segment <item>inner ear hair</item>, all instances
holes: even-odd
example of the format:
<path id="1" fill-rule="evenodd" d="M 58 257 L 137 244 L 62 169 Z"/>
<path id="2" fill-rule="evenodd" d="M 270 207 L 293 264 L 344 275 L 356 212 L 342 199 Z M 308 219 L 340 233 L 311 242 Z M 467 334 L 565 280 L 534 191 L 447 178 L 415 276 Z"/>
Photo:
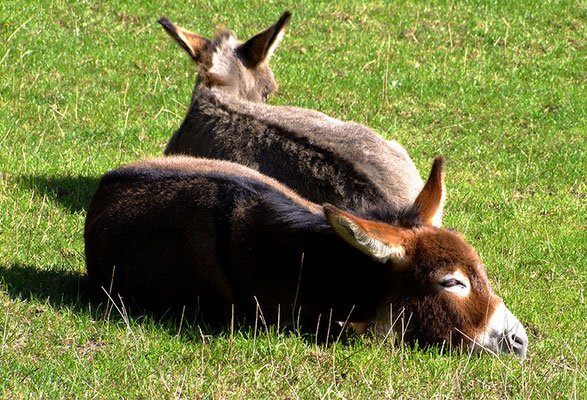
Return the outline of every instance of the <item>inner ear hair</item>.
<path id="1" fill-rule="evenodd" d="M 239 47 L 239 51 L 251 68 L 253 68 L 270 57 L 273 51 L 278 44 L 282 36 L 285 29 L 289 23 L 291 16 L 290 12 L 286 10 L 275 24 L 253 36 Z"/>
<path id="2" fill-rule="evenodd" d="M 418 209 L 423 222 L 435 226 L 441 226 L 442 222 L 443 205 L 445 200 L 444 169 L 445 159 L 442 155 L 438 155 L 435 159 L 432 166 L 430 174 L 423 188 L 414 202 L 414 206 Z"/>
<path id="3" fill-rule="evenodd" d="M 384 262 L 391 260 L 403 265 L 405 261 L 405 250 L 401 244 L 403 238 L 401 234 L 394 228 L 385 224 L 369 221 L 356 217 L 329 204 L 324 204 L 324 209 L 325 215 L 329 223 L 338 234 L 347 242 L 354 247 L 360 250 L 377 261 Z"/>
<path id="4" fill-rule="evenodd" d="M 179 44 L 181 45 L 196 62 L 201 63 L 208 51 L 209 47 L 212 43 L 208 38 L 184 29 L 174 24 L 166 17 L 161 17 L 158 21 L 164 28 L 167 33 Z"/>

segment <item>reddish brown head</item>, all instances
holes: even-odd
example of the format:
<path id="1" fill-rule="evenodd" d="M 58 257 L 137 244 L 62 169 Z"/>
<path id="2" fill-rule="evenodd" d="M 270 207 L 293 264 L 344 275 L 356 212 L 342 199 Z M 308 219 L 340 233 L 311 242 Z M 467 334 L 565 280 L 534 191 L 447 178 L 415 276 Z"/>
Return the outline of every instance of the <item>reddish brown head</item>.
<path id="1" fill-rule="evenodd" d="M 504 305 L 502 300 L 493 292 L 480 259 L 475 252 L 458 233 L 440 227 L 442 208 L 444 197 L 443 170 L 443 157 L 436 157 L 429 179 L 414 204 L 419 210 L 423 224 L 409 229 L 360 218 L 330 205 L 325 205 L 324 210 L 329 223 L 350 244 L 387 266 L 385 283 L 388 295 L 380 305 L 377 321 L 380 325 L 390 327 L 408 339 L 416 340 L 421 344 L 441 343 L 445 342 L 457 345 L 462 343 L 482 347 L 497 352 L 513 352 L 522 359 L 526 355 L 527 337 L 523 327 Z M 394 321 L 403 318 L 403 323 Z"/>
<path id="2" fill-rule="evenodd" d="M 226 93 L 238 96 L 246 100 L 258 102 L 265 101 L 269 95 L 277 89 L 277 85 L 268 64 L 271 55 L 279 43 L 290 20 L 291 16 L 290 12 L 286 11 L 275 24 L 255 35 L 245 42 L 240 42 L 232 32 L 223 30 L 212 40 L 177 26 L 165 17 L 161 17 L 158 22 L 162 25 L 170 36 L 176 40 L 201 67 L 199 72 L 197 86 L 202 85 L 208 88 L 216 88 Z"/>

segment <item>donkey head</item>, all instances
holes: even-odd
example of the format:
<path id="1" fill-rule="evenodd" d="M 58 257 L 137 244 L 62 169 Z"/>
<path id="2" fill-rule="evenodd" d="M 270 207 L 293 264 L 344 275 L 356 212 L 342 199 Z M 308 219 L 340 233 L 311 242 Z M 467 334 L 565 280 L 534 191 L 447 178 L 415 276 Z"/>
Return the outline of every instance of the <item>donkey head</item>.
<path id="1" fill-rule="evenodd" d="M 225 92 L 247 100 L 257 102 L 266 101 L 268 95 L 275 91 L 277 87 L 273 74 L 268 65 L 268 61 L 282 38 L 291 16 L 290 12 L 286 11 L 275 24 L 255 35 L 245 42 L 240 42 L 232 32 L 223 30 L 212 40 L 177 26 L 165 17 L 161 17 L 158 22 L 164 27 L 168 34 L 176 40 L 201 67 L 198 76 L 197 87 L 201 85 L 210 88 L 217 88 Z"/>
<path id="2" fill-rule="evenodd" d="M 363 219 L 330 205 L 324 205 L 324 212 L 330 224 L 344 240 L 384 265 L 384 291 L 388 293 L 379 306 L 377 321 L 382 326 L 393 329 L 407 339 L 416 340 L 421 344 L 448 343 L 455 345 L 463 343 L 497 352 L 512 352 L 524 359 L 527 346 L 527 338 L 524 328 L 492 290 L 479 257 L 457 232 L 440 227 L 442 208 L 444 196 L 443 171 L 443 158 L 439 156 L 435 159 L 430 176 L 414 204 L 418 211 L 423 223 L 408 229 L 380 222 Z"/>

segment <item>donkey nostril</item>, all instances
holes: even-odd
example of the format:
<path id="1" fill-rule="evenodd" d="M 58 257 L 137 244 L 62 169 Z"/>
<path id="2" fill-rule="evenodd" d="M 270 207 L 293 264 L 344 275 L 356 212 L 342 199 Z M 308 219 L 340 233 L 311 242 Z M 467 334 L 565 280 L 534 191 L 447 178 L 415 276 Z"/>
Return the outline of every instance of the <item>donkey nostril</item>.
<path id="1" fill-rule="evenodd" d="M 507 344 L 511 351 L 519 357 L 523 359 L 525 358 L 526 349 L 527 345 L 527 338 L 523 335 L 518 335 L 512 333 L 512 334 L 508 335 Z"/>
<path id="2" fill-rule="evenodd" d="M 511 342 L 515 345 L 524 346 L 526 342 L 526 340 L 522 337 L 519 336 L 515 334 L 512 334 L 511 337 Z"/>

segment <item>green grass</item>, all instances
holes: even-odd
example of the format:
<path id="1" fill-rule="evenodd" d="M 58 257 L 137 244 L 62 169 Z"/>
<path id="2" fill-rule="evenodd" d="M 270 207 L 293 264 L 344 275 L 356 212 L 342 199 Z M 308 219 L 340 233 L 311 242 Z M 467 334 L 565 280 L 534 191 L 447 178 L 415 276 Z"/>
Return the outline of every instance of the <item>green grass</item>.
<path id="1" fill-rule="evenodd" d="M 587 397 L 586 216 L 587 59 L 586 8 L 584 1 L 436 2 L 397 1 L 285 2 L 267 4 L 259 1 L 131 2 L 4 1 L 0 9 L 0 398 L 393 398 L 534 399 Z M 102 173 L 123 163 L 160 154 L 186 112 L 197 70 L 155 21 L 161 15 L 209 37 L 218 23 L 234 30 L 243 39 L 275 21 L 284 9 L 293 10 L 292 24 L 271 63 L 281 89 L 269 102 L 317 109 L 338 118 L 360 122 L 403 144 L 425 176 L 435 154 L 442 153 L 448 158 L 445 225 L 459 229 L 482 256 L 494 288 L 530 332 L 529 360 L 521 363 L 511 357 L 480 356 L 419 349 L 369 336 L 325 347 L 298 336 L 269 329 L 218 330 L 141 315 L 126 316 L 88 300 L 85 289 L 82 233 L 86 209 Z"/>

